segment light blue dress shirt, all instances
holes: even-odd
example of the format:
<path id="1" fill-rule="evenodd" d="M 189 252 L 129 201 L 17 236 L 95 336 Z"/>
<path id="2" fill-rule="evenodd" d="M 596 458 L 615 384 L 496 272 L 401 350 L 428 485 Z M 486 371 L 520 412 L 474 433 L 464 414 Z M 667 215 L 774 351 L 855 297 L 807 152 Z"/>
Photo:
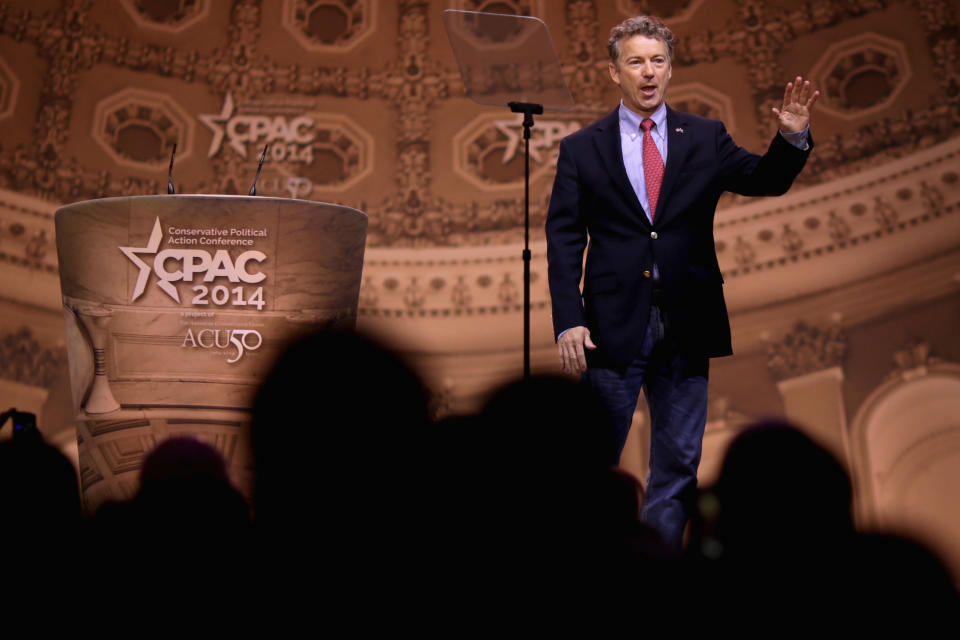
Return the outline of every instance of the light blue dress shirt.
<path id="1" fill-rule="evenodd" d="M 650 211 L 649 202 L 645 182 L 645 176 L 643 164 L 643 134 L 640 124 L 646 118 L 629 109 L 621 102 L 619 110 L 619 119 L 622 155 L 625 169 L 630 182 L 648 219 L 652 222 L 654 212 Z M 663 102 L 658 109 L 651 117 L 655 125 L 649 131 L 666 167 L 667 154 L 666 125 L 666 106 Z"/>

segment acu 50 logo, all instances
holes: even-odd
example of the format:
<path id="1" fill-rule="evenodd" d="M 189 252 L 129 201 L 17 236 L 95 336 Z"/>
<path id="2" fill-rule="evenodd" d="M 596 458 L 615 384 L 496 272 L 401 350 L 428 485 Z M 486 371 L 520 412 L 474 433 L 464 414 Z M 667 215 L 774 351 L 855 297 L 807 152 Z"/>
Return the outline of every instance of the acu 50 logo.
<path id="1" fill-rule="evenodd" d="M 192 328 L 189 328 L 181 346 L 186 347 L 206 349 L 220 349 L 225 350 L 232 345 L 238 350 L 234 358 L 226 360 L 231 364 L 241 359 L 247 351 L 254 351 L 262 345 L 263 340 L 261 335 L 256 329 L 215 329 L 207 328 L 199 330 L 195 335 Z M 256 342 L 252 342 L 255 337 Z"/>
<path id="2" fill-rule="evenodd" d="M 140 270 L 131 300 L 135 301 L 144 293 L 152 272 L 156 276 L 158 287 L 177 303 L 181 302 L 179 291 L 175 283 L 199 281 L 209 283 L 218 278 L 225 278 L 232 283 L 242 283 L 232 288 L 221 284 L 210 287 L 202 283 L 191 287 L 194 294 L 191 305 L 242 306 L 253 306 L 260 310 L 264 308 L 263 287 L 258 286 L 249 291 L 244 285 L 259 284 L 267 275 L 254 269 L 254 264 L 262 263 L 267 257 L 263 252 L 255 250 L 244 251 L 234 260 L 225 249 L 216 250 L 212 255 L 210 251 L 199 249 L 166 249 L 158 251 L 162 238 L 162 228 L 157 217 L 146 247 L 118 247 Z M 140 258 L 139 255 L 154 255 L 152 265 Z"/>

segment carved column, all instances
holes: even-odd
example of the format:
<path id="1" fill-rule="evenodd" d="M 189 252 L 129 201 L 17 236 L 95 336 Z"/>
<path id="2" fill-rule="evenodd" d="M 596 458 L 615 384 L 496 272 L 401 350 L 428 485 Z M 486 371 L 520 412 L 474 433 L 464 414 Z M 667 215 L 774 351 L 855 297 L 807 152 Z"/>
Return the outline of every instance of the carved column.
<path id="1" fill-rule="evenodd" d="M 110 325 L 113 311 L 103 306 L 82 304 L 76 306 L 75 310 L 77 318 L 86 329 L 90 338 L 94 359 L 94 371 L 93 380 L 86 400 L 83 407 L 87 414 L 100 414 L 112 412 L 120 409 L 120 405 L 113 396 L 107 376 L 106 353 Z"/>
<path id="2" fill-rule="evenodd" d="M 777 387 L 784 401 L 786 417 L 803 428 L 807 434 L 829 450 L 846 465 L 849 461 L 846 415 L 842 392 L 843 374 L 842 361 L 848 341 L 836 322 L 825 328 L 813 327 L 799 321 L 790 333 L 768 347 L 768 368 L 777 382 Z"/>

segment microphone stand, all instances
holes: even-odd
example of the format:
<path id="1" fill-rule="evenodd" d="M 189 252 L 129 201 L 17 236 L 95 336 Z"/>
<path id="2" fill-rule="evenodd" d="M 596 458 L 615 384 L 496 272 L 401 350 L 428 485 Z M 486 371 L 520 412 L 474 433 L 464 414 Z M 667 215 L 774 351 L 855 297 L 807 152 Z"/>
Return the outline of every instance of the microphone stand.
<path id="1" fill-rule="evenodd" d="M 524 247 L 522 252 L 523 268 L 523 322 L 524 342 L 523 346 L 524 362 L 524 379 L 529 380 L 531 376 L 530 367 L 530 275 L 531 253 L 529 248 L 530 222 L 529 208 L 530 200 L 530 162 L 529 149 L 531 130 L 534 125 L 533 115 L 539 115 L 543 113 L 543 106 L 539 104 L 512 101 L 508 103 L 512 113 L 523 113 L 523 130 L 525 163 L 524 180 Z"/>
<path id="2" fill-rule="evenodd" d="M 265 145 L 264 149 L 262 153 L 254 179 L 250 189 L 249 188 L 248 196 L 256 196 L 256 185 L 258 181 L 266 155 L 268 151 L 269 145 Z"/>
<path id="3" fill-rule="evenodd" d="M 173 143 L 169 166 L 168 171 L 168 178 L 167 191 L 168 195 L 175 195 L 175 188 L 172 179 L 172 171 L 174 164 L 175 156 L 177 148 L 177 143 Z"/>
<path id="4" fill-rule="evenodd" d="M 531 377 L 530 305 L 530 139 L 535 115 L 543 114 L 545 108 L 567 111 L 576 106 L 563 74 L 563 69 L 545 22 L 536 17 L 478 11 L 448 9 L 443 12 L 443 22 L 460 70 L 467 96 L 479 104 L 501 107 L 508 106 L 511 112 L 523 114 L 524 163 L 524 245 L 522 253 L 523 267 L 523 361 L 524 381 Z M 516 80 L 501 79 L 505 70 L 509 70 L 508 77 Z M 515 34 L 505 40 L 501 37 L 504 33 Z M 480 41 L 476 35 L 488 37 Z M 487 40 L 497 43 L 494 47 Z"/>

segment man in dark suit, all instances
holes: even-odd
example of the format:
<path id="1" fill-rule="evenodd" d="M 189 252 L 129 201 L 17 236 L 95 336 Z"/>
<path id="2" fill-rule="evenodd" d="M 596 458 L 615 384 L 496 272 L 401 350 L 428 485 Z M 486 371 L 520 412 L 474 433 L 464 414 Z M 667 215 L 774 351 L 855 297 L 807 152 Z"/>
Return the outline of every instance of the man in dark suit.
<path id="1" fill-rule="evenodd" d="M 725 190 L 750 196 L 784 194 L 801 170 L 812 147 L 808 129 L 810 110 L 819 95 L 800 77 L 787 85 L 782 106 L 773 110 L 781 128 L 763 157 L 736 146 L 721 122 L 674 111 L 663 102 L 672 71 L 673 35 L 659 19 L 642 16 L 626 20 L 611 31 L 609 71 L 622 93 L 621 104 L 612 113 L 562 140 L 546 225 L 553 321 L 564 372 L 579 372 L 607 407 L 614 435 L 612 462 L 618 463 L 642 387 L 645 391 L 651 415 L 651 452 L 644 520 L 660 531 L 668 545 L 679 551 L 693 495 L 707 413 L 707 359 L 732 354 L 729 324 L 713 237 L 713 220 L 718 199 Z M 582 293 L 580 289 L 583 251 L 589 245 Z"/>

